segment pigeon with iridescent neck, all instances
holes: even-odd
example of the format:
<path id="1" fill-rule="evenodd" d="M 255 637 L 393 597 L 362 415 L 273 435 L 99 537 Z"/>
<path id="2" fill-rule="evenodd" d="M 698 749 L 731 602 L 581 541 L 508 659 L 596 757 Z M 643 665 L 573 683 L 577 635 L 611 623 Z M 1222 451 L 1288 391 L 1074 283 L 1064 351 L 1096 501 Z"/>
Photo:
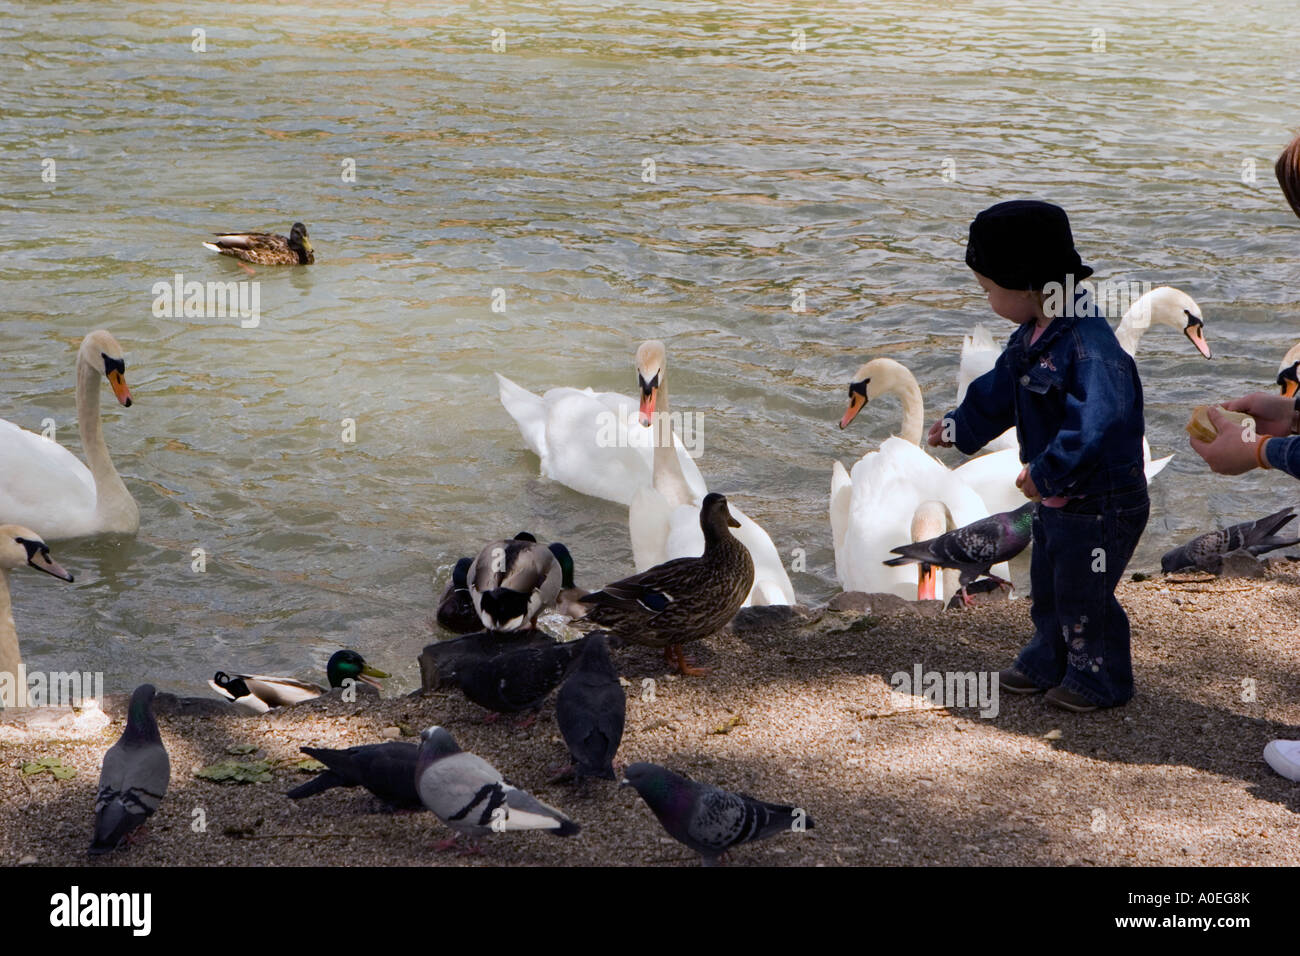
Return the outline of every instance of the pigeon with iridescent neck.
<path id="1" fill-rule="evenodd" d="M 960 571 L 960 594 L 965 604 L 970 604 L 965 588 L 979 577 L 993 577 L 990 570 L 994 564 L 1009 560 L 1022 552 L 1032 541 L 1032 523 L 1036 503 L 1028 502 L 1016 510 L 992 515 L 928 540 L 902 545 L 890 550 L 901 556 L 884 561 L 885 565 L 896 566 L 916 562 Z M 994 578 L 1009 587 L 1011 583 Z"/>

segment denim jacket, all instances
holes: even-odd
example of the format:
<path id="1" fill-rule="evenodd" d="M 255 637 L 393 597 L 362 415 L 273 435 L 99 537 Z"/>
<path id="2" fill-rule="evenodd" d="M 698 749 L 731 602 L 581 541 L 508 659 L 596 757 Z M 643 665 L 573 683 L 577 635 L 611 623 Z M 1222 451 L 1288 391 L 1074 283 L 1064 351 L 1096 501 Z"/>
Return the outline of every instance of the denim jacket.
<path id="1" fill-rule="evenodd" d="M 955 424 L 955 446 L 970 455 L 1011 426 L 1016 427 L 1022 463 L 1027 463 L 1033 481 L 1041 496 L 1084 496 L 1125 490 L 1144 483 L 1143 441 L 1143 393 L 1134 360 L 1121 347 L 1106 320 L 1078 299 L 1074 316 L 1057 317 L 1031 346 L 1032 321 L 1014 331 L 992 370 L 972 382 L 961 405 L 948 416 Z"/>

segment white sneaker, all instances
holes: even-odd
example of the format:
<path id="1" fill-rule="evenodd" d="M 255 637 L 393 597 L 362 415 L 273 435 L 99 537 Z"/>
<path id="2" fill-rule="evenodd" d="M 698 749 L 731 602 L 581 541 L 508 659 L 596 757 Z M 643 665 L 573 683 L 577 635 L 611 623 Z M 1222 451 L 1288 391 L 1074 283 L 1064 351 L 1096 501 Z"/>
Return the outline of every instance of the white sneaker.
<path id="1" fill-rule="evenodd" d="M 1300 740 L 1273 740 L 1267 744 L 1264 750 L 1264 757 L 1270 767 L 1280 775 L 1292 781 L 1300 782 Z"/>

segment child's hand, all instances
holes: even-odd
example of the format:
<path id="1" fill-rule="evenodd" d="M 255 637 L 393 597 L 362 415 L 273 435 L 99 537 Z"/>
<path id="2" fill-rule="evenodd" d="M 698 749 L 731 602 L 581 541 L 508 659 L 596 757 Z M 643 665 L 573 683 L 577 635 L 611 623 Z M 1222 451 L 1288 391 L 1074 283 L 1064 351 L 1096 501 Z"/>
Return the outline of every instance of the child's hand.
<path id="1" fill-rule="evenodd" d="M 1257 392 L 1223 403 L 1223 407 L 1233 411 L 1245 412 L 1255 418 L 1257 432 L 1264 435 L 1285 436 L 1291 434 L 1291 426 L 1295 410 L 1293 398 L 1269 393 Z"/>
<path id="2" fill-rule="evenodd" d="M 954 442 L 944 440 L 944 429 L 945 420 L 941 418 L 933 423 L 929 430 L 927 442 L 931 447 L 951 447 Z"/>
<path id="3" fill-rule="evenodd" d="M 1030 474 L 1028 465 L 1025 465 L 1016 480 L 1017 487 L 1021 489 L 1023 494 L 1030 500 L 1037 500 L 1041 498 Z"/>
<path id="4" fill-rule="evenodd" d="M 1194 438 L 1189 439 L 1191 446 L 1206 462 L 1214 472 L 1226 475 L 1238 475 L 1258 467 L 1257 452 L 1258 441 L 1266 440 L 1269 435 L 1259 435 L 1255 441 L 1244 440 L 1247 433 L 1222 415 L 1218 409 L 1212 406 L 1208 413 L 1211 422 L 1217 431 L 1217 436 L 1213 441 L 1207 442 Z M 1229 404 L 1243 403 L 1256 396 L 1248 396 Z M 1292 399 L 1284 399 L 1287 403 L 1292 403 Z M 1278 398 L 1266 394 L 1266 398 Z M 1263 422 L 1257 420 L 1262 427 Z"/>

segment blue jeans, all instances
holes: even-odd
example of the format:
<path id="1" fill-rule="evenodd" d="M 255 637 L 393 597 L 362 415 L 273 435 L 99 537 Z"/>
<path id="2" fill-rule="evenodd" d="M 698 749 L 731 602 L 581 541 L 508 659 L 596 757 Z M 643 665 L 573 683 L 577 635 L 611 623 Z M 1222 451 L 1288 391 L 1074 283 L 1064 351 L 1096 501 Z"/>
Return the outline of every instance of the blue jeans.
<path id="1" fill-rule="evenodd" d="M 1060 685 L 1103 707 L 1122 705 L 1133 696 L 1129 619 L 1113 593 L 1145 527 L 1150 510 L 1146 485 L 1116 493 L 1093 495 L 1056 508 L 1039 505 L 1033 520 L 1033 550 L 1031 558 L 1031 616 L 1036 632 L 1017 658 L 1015 668 L 1042 688 Z"/>

